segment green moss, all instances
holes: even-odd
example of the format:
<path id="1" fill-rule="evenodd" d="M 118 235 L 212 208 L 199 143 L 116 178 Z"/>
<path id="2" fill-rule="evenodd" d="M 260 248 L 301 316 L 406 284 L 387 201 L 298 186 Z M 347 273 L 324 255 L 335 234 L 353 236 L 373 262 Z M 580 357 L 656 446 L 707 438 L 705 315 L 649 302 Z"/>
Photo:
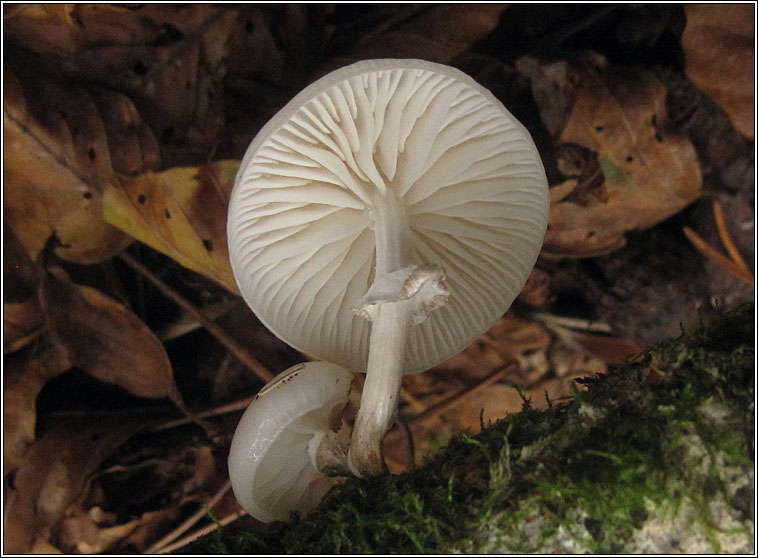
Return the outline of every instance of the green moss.
<path id="1" fill-rule="evenodd" d="M 460 435 L 421 467 L 405 475 L 348 481 L 331 491 L 317 509 L 305 518 L 273 523 L 253 532 L 241 532 L 228 527 L 201 540 L 182 552 L 251 554 L 258 553 L 427 553 L 451 552 L 504 553 L 553 552 L 752 552 L 751 500 L 754 445 L 754 312 L 752 303 L 715 313 L 700 329 L 650 349 L 640 363 L 620 367 L 601 377 L 582 380 L 587 391 L 578 391 L 571 402 L 540 413 L 526 405 L 520 413 L 504 418 L 475 436 Z"/>

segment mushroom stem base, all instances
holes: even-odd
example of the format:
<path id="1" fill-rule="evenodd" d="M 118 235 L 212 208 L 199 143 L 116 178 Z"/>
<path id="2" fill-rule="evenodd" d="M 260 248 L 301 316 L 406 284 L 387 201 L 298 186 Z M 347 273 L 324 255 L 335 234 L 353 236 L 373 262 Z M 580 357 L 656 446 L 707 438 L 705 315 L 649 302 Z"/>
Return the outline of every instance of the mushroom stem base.
<path id="1" fill-rule="evenodd" d="M 407 331 L 415 303 L 412 299 L 380 304 L 376 311 L 372 326 L 367 372 L 360 406 L 354 426 L 350 447 L 348 461 L 351 471 L 358 477 L 378 476 L 387 471 L 382 454 L 382 443 L 384 436 L 394 422 L 396 417 Z"/>
<path id="2" fill-rule="evenodd" d="M 317 448 L 313 457 L 313 463 L 318 471 L 328 476 L 352 476 L 348 463 L 349 433 L 341 432 L 326 431 Z"/>

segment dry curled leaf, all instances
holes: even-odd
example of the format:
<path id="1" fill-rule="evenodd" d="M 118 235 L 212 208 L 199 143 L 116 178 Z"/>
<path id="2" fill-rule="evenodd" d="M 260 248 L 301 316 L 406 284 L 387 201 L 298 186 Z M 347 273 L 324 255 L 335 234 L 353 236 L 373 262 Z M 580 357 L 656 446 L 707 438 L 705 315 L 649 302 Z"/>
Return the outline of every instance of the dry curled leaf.
<path id="1" fill-rule="evenodd" d="M 27 447 L 34 441 L 36 424 L 36 399 L 47 381 L 70 368 L 71 364 L 63 350 L 56 346 L 51 346 L 34 354 L 15 355 L 6 358 L 3 379 L 3 463 L 6 475 L 22 463 Z"/>
<path id="2" fill-rule="evenodd" d="M 146 425 L 146 421 L 123 420 L 115 421 L 108 419 L 102 424 L 93 424 L 91 418 L 82 421 L 62 422 L 56 424 L 31 446 L 15 476 L 13 488 L 7 491 L 3 532 L 4 550 L 9 553 L 28 553 L 37 539 L 49 540 L 50 530 L 59 520 L 66 509 L 83 491 L 91 475 L 103 461 L 131 436 Z"/>
<path id="3" fill-rule="evenodd" d="M 681 38 L 686 60 L 685 73 L 688 79 L 711 97 L 725 110 L 736 129 L 751 140 L 754 136 L 755 102 L 754 94 L 755 58 L 755 4 L 731 5 L 691 4 L 685 6 L 687 22 Z"/>
<path id="4" fill-rule="evenodd" d="M 519 69 L 531 78 L 542 116 L 551 120 L 545 125 L 555 132 L 556 143 L 578 146 L 593 153 L 602 176 L 602 184 L 581 174 L 576 186 L 583 185 L 581 193 L 564 195 L 551 205 L 549 224 L 543 248 L 545 252 L 561 255 L 588 256 L 610 252 L 624 245 L 626 232 L 650 227 L 677 212 L 700 195 L 701 175 L 694 148 L 686 137 L 668 131 L 665 104 L 666 90 L 650 71 L 633 68 L 608 68 L 601 57 L 572 65 L 563 62 L 543 64 L 531 59 L 521 59 Z M 594 168 L 585 161 L 583 169 Z M 550 89 L 554 95 L 543 94 Z"/>
<path id="5" fill-rule="evenodd" d="M 140 519 L 132 519 L 123 523 L 116 523 L 115 514 L 108 514 L 96 507 L 86 511 L 81 508 L 78 503 L 74 503 L 66 510 L 64 518 L 60 522 L 57 537 L 60 541 L 60 546 L 63 551 L 81 554 L 94 554 L 101 553 L 116 543 L 129 536 L 140 524 Z"/>
<path id="6" fill-rule="evenodd" d="M 236 160 L 211 163 L 197 168 L 176 168 L 160 173 L 148 173 L 110 188 L 105 192 L 103 202 L 105 219 L 128 234 L 170 257 L 182 265 L 214 280 L 232 292 L 237 293 L 236 285 L 229 262 L 226 235 L 226 215 L 229 198 L 239 164 Z"/>
<path id="7" fill-rule="evenodd" d="M 134 314 L 121 304 L 93 288 L 74 284 L 61 268 L 50 268 L 43 279 L 40 289 L 40 299 L 55 341 L 65 348 L 73 365 L 86 371 L 101 381 L 116 385 L 137 396 L 155 398 L 167 397 L 178 402 L 179 394 L 174 381 L 170 362 L 163 346 L 153 333 Z"/>

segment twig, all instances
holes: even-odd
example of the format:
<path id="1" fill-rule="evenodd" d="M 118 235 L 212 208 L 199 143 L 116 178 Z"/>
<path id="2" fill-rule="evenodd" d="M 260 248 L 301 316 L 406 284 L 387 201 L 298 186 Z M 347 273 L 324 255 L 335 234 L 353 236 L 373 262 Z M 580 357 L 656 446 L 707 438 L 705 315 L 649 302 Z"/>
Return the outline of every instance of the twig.
<path id="1" fill-rule="evenodd" d="M 518 369 L 518 364 L 514 362 L 496 368 L 481 380 L 475 384 L 465 388 L 445 399 L 429 407 L 423 412 L 411 417 L 406 420 L 408 426 L 414 426 L 422 423 L 448 410 L 477 391 L 494 383 L 505 377 Z"/>
<path id="2" fill-rule="evenodd" d="M 750 271 L 741 255 L 734 244 L 726 227 L 722 208 L 718 200 L 714 199 L 713 202 L 713 213 L 719 236 L 729 256 L 736 265 L 746 273 L 750 274 Z"/>
<path id="3" fill-rule="evenodd" d="M 549 326 L 553 326 L 586 332 L 592 332 L 608 334 L 612 331 L 610 325 L 604 322 L 600 322 L 584 319 L 565 316 L 561 316 L 548 313 L 535 313 L 533 317 Z"/>
<path id="4" fill-rule="evenodd" d="M 415 447 L 412 434 L 412 427 L 420 425 L 429 420 L 448 410 L 467 398 L 477 391 L 494 383 L 505 377 L 518 369 L 518 364 L 514 362 L 497 367 L 480 381 L 459 391 L 445 399 L 429 407 L 424 411 L 406 419 L 397 421 L 407 433 L 407 437 L 410 449 L 413 455 L 413 461 L 415 465 Z M 386 437 L 398 436 L 401 435 L 401 429 L 394 429 Z M 402 464 L 395 463 L 396 468 L 402 468 Z"/>
<path id="5" fill-rule="evenodd" d="M 234 402 L 212 408 L 205 411 L 195 413 L 194 416 L 200 419 L 236 412 L 246 409 L 256 396 L 252 396 Z M 189 417 L 185 417 L 165 422 L 149 430 L 153 431 L 161 431 L 177 427 L 194 421 Z"/>
<path id="6" fill-rule="evenodd" d="M 183 534 L 198 521 L 207 515 L 210 510 L 221 500 L 231 487 L 230 481 L 227 481 L 217 492 L 213 497 L 185 521 L 158 541 L 149 547 L 145 552 L 147 554 L 153 554 L 158 552 L 162 552 L 165 547 L 174 541 Z"/>
<path id="7" fill-rule="evenodd" d="M 270 371 L 225 331 L 219 326 L 210 320 L 197 308 L 143 265 L 127 253 L 122 253 L 119 257 L 127 264 L 149 280 L 166 296 L 187 312 L 193 315 L 211 335 L 215 337 L 225 348 L 258 377 L 266 383 L 275 377 Z"/>
<path id="8" fill-rule="evenodd" d="M 247 514 L 244 510 L 240 510 L 223 518 L 218 521 L 196 531 L 174 543 L 163 548 L 158 551 L 159 554 L 167 554 L 172 552 L 215 530 L 220 527 L 228 524 Z"/>
<path id="9" fill-rule="evenodd" d="M 736 276 L 740 280 L 752 288 L 754 285 L 754 279 L 751 273 L 745 271 L 741 268 L 731 259 L 718 252 L 707 243 L 693 230 L 685 225 L 683 232 L 696 249 L 708 259 L 717 265 L 730 272 Z"/>
<path id="10" fill-rule="evenodd" d="M 596 23 L 615 10 L 616 6 L 610 5 L 597 8 L 592 8 L 590 12 L 579 19 L 569 23 L 555 32 L 541 36 L 536 45 L 529 49 L 528 54 L 532 56 L 538 56 L 558 47 L 562 45 L 564 41 L 581 32 L 589 28 Z"/>

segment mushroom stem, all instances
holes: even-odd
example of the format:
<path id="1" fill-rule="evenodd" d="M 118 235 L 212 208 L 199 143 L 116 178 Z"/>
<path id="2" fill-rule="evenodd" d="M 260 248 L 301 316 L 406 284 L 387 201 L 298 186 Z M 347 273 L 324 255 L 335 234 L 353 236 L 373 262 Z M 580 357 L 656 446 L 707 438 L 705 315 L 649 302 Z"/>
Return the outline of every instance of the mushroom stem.
<path id="1" fill-rule="evenodd" d="M 367 373 L 360 406 L 353 429 L 349 454 L 349 465 L 354 475 L 362 477 L 379 475 L 387 471 L 382 454 L 382 439 L 395 421 L 398 402 L 398 395 L 403 372 L 402 368 L 404 357 L 406 335 L 413 304 L 411 300 L 380 304 L 372 325 Z"/>
<path id="2" fill-rule="evenodd" d="M 352 434 L 348 462 L 354 475 L 361 477 L 383 474 L 387 470 L 382 455 L 382 439 L 394 422 L 397 410 L 400 384 L 403 377 L 407 334 L 411 324 L 420 322 L 428 311 L 440 305 L 448 295 L 442 283 L 444 272 L 436 266 L 415 266 L 411 244 L 411 233 L 405 209 L 390 189 L 382 196 L 378 196 L 371 211 L 376 247 L 376 269 L 374 282 L 356 310 L 358 314 L 372 321 L 366 376 L 361 402 Z"/>

